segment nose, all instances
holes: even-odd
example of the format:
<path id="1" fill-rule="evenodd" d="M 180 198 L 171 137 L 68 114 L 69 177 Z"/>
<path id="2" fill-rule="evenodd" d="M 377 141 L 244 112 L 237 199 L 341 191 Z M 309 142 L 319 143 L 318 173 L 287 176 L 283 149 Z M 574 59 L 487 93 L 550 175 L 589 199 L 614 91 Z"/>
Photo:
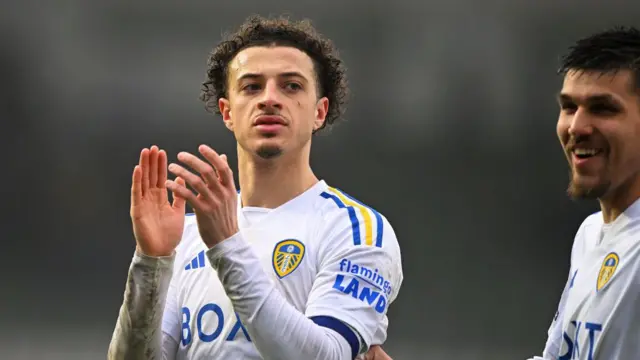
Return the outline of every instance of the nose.
<path id="1" fill-rule="evenodd" d="M 568 131 L 569 135 L 576 137 L 579 136 L 591 135 L 593 132 L 593 128 L 592 117 L 586 109 L 579 107 L 577 111 L 573 115 L 570 120 Z"/>
<path id="2" fill-rule="evenodd" d="M 259 109 L 263 110 L 267 108 L 271 108 L 282 109 L 282 104 L 280 98 L 281 95 L 278 86 L 275 81 L 268 81 L 265 86 L 262 96 L 258 104 Z"/>

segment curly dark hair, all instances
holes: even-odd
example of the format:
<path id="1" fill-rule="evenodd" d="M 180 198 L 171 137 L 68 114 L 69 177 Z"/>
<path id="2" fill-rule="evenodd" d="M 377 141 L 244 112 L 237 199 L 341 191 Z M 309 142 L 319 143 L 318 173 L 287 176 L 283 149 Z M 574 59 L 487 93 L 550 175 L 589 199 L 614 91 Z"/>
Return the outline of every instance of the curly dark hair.
<path id="1" fill-rule="evenodd" d="M 637 28 L 621 26 L 602 31 L 576 41 L 561 58 L 561 65 L 558 71 L 559 74 L 564 75 L 569 71 L 574 70 L 580 71 L 615 72 L 622 70 L 631 70 L 635 76 L 635 84 L 636 89 L 640 88 L 640 32 Z"/>
<path id="2" fill-rule="evenodd" d="M 320 129 L 324 128 L 326 124 L 331 125 L 343 115 L 348 93 L 348 88 L 346 74 L 346 69 L 331 41 L 321 36 L 312 25 L 310 20 L 292 21 L 284 17 L 268 18 L 255 15 L 249 17 L 235 33 L 227 34 L 222 41 L 212 51 L 207 62 L 208 67 L 206 79 L 203 83 L 200 98 L 205 104 L 207 111 L 219 114 L 218 99 L 228 96 L 228 65 L 241 50 L 255 46 L 290 46 L 305 52 L 313 61 L 316 75 L 317 89 L 319 97 L 327 97 L 329 101 L 329 106 L 325 121 Z"/>

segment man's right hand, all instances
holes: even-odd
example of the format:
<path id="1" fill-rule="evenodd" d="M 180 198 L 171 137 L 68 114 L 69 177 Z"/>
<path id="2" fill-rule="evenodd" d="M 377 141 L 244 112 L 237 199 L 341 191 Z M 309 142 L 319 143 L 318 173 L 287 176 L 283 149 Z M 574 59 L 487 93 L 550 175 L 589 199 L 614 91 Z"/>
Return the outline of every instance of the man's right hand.
<path id="1" fill-rule="evenodd" d="M 165 184 L 167 180 L 167 156 L 165 150 L 160 150 L 155 145 L 148 149 L 143 149 L 140 154 L 139 164 L 134 167 L 131 194 L 131 203 L 130 214 L 138 251 L 146 255 L 156 257 L 172 255 L 182 236 L 185 218 L 185 199 L 173 194 L 173 204 L 169 203 L 168 192 Z M 178 177 L 175 181 L 181 185 L 185 184 L 184 180 Z"/>

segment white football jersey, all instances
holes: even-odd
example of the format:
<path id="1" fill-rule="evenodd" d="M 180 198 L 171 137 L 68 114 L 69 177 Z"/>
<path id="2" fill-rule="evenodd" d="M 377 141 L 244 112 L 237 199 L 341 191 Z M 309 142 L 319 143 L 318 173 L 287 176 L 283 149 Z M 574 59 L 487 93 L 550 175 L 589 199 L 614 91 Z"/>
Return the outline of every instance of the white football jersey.
<path id="1" fill-rule="evenodd" d="M 238 221 L 243 237 L 250 243 L 276 287 L 292 306 L 308 317 L 327 316 L 340 320 L 356 331 L 367 345 L 382 344 L 386 338 L 388 321 L 386 314 L 389 305 L 396 297 L 403 278 L 399 245 L 392 227 L 381 214 L 321 181 L 304 193 L 275 209 L 238 208 Z M 238 317 L 205 253 L 207 249 L 200 237 L 194 216 L 187 216 L 182 240 L 176 251 L 176 259 L 164 313 L 162 331 L 179 343 L 176 359 L 262 359 L 251 341 L 251 336 Z"/>
<path id="2" fill-rule="evenodd" d="M 585 219 L 575 237 L 571 255 L 571 264 L 569 278 L 561 298 L 559 308 L 549 330 L 549 335 L 543 358 L 566 360 L 571 359 L 590 360 L 594 359 L 619 360 L 640 359 L 640 200 L 638 200 L 613 222 L 609 224 L 604 224 L 601 212 L 593 214 Z"/>

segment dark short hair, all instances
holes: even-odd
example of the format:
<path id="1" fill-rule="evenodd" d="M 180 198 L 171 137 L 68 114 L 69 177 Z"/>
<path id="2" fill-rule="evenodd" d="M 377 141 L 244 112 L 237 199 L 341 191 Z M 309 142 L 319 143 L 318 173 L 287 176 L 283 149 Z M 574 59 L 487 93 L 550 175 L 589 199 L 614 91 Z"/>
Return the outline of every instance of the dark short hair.
<path id="1" fill-rule="evenodd" d="M 258 16 L 250 16 L 239 28 L 236 32 L 226 35 L 223 40 L 213 50 L 208 59 L 207 75 L 202 87 L 200 98 L 204 103 L 207 110 L 219 114 L 218 99 L 228 96 L 228 65 L 240 51 L 249 47 L 258 46 L 291 46 L 304 52 L 313 60 L 319 97 L 327 97 L 329 101 L 328 113 L 322 128 L 327 124 L 331 125 L 343 115 L 348 93 L 348 88 L 346 74 L 346 69 L 343 62 L 338 56 L 337 51 L 331 41 L 321 36 L 311 24 L 310 20 L 292 21 L 284 17 L 272 18 L 266 18 Z"/>
<path id="2" fill-rule="evenodd" d="M 613 73 L 622 70 L 631 70 L 635 76 L 635 84 L 636 89 L 640 88 L 640 31 L 635 27 L 616 27 L 590 35 L 575 42 L 561 58 L 561 65 L 558 72 L 563 75 L 572 70 L 581 71 L 611 72 Z"/>

